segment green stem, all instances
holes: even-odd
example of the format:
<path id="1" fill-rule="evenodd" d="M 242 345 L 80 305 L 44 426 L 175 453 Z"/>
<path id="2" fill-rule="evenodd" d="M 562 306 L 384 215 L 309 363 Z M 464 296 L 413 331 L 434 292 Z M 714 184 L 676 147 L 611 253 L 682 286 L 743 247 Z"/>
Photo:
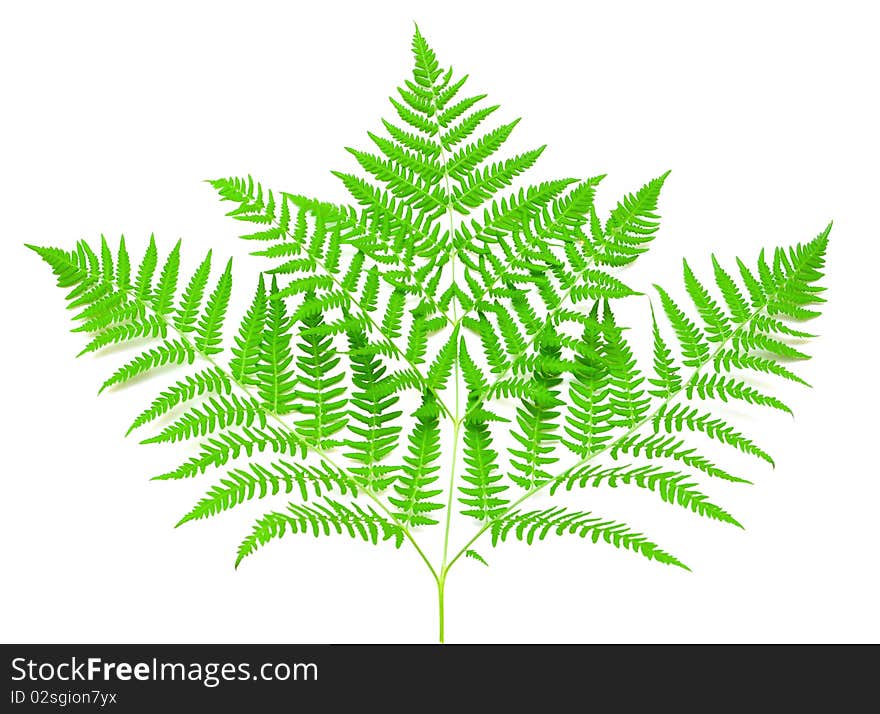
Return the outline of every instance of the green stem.
<path id="1" fill-rule="evenodd" d="M 445 642 L 445 605 L 444 601 L 445 581 L 445 575 L 437 580 L 438 598 L 439 633 L 439 643 L 442 644 Z"/>
<path id="2" fill-rule="evenodd" d="M 460 426 L 462 421 L 460 413 L 460 363 L 457 344 L 454 364 L 455 398 L 453 422 L 453 444 L 446 511 L 442 557 L 439 573 L 438 584 L 440 628 L 440 642 L 444 642 L 444 591 L 449 549 L 449 540 L 453 509 L 457 458 Z M 447 208 L 446 212 L 449 225 L 449 240 L 455 241 L 455 225 L 452 198 L 451 179 L 448 169 L 446 152 L 441 142 L 440 151 L 440 160 L 443 166 L 443 178 L 446 190 Z M 456 281 L 456 250 L 454 246 L 450 254 L 450 273 L 452 284 Z M 453 295 L 452 302 L 453 317 L 455 328 L 459 325 L 457 297 Z M 432 87 L 431 105 L 436 110 L 436 95 Z"/>

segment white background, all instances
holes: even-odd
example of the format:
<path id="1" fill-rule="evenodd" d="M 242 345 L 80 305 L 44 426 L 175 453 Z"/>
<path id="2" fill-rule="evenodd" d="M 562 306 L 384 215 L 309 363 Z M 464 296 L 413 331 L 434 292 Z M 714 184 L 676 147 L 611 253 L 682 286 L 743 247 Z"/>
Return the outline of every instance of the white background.
<path id="1" fill-rule="evenodd" d="M 704 520 L 632 490 L 601 498 L 691 565 L 691 574 L 575 539 L 482 550 L 492 568 L 469 561 L 455 567 L 447 590 L 449 641 L 760 641 L 878 641 L 877 359 L 878 191 L 877 21 L 870 3 L 738 3 L 446 2 L 188 3 L 5 3 L 0 14 L 0 264 L 4 337 L 2 423 L 0 641 L 121 642 L 432 641 L 435 636 L 434 585 L 413 553 L 335 539 L 286 538 L 232 570 L 234 548 L 264 504 L 175 530 L 171 526 L 207 488 L 208 477 L 181 484 L 147 481 L 180 455 L 172 448 L 139 446 L 123 429 L 158 385 L 150 383 L 96 398 L 97 386 L 119 357 L 72 359 L 84 342 L 72 333 L 49 271 L 22 243 L 73 246 L 75 239 L 124 234 L 138 251 L 152 230 L 166 250 L 182 235 L 189 261 L 211 246 L 218 257 L 237 255 L 237 287 L 248 293 L 258 269 L 204 178 L 251 173 L 272 187 L 338 200 L 346 196 L 328 170 L 354 168 L 343 146 L 367 146 L 366 132 L 390 114 L 386 98 L 409 71 L 412 22 L 416 19 L 443 62 L 471 75 L 472 89 L 488 90 L 506 117 L 525 116 L 511 142 L 518 148 L 550 144 L 533 177 L 608 173 L 599 195 L 605 211 L 625 192 L 672 168 L 662 199 L 663 227 L 652 251 L 627 279 L 647 289 L 651 281 L 678 286 L 682 255 L 705 272 L 709 255 L 754 257 L 760 247 L 809 240 L 833 217 L 827 314 L 814 326 L 821 335 L 802 371 L 814 390 L 783 390 L 797 418 L 765 412 L 738 422 L 778 458 L 775 471 L 748 462 L 751 489 L 708 483 L 706 489 L 745 523 L 746 532 Z M 578 507 L 594 506 L 591 492 L 575 496 Z M 645 299 L 626 309 L 644 317 Z"/>

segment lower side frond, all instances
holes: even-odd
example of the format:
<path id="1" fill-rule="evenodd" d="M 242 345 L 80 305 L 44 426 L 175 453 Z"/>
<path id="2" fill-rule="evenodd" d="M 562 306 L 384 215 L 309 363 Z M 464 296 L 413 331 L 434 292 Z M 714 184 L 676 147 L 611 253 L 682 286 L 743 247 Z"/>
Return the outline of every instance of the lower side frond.
<path id="1" fill-rule="evenodd" d="M 381 540 L 393 539 L 396 547 L 400 548 L 404 539 L 404 529 L 399 525 L 383 517 L 371 508 L 365 509 L 353 504 L 349 507 L 327 498 L 326 503 L 307 506 L 289 503 L 286 513 L 270 512 L 257 521 L 251 533 L 244 539 L 239 547 L 235 567 L 239 565 L 242 560 L 273 539 L 280 538 L 287 534 L 302 534 L 310 532 L 316 537 L 345 533 L 353 538 L 376 544 Z"/>
<path id="2" fill-rule="evenodd" d="M 177 527 L 189 521 L 210 517 L 253 499 L 259 499 L 282 492 L 288 494 L 297 489 L 302 500 L 308 500 L 310 490 L 318 497 L 334 489 L 343 494 L 357 495 L 356 487 L 351 479 L 341 472 L 324 463 L 321 468 L 300 466 L 283 460 L 264 466 L 253 462 L 245 469 L 234 469 L 229 471 L 228 478 L 223 479 L 208 492 L 177 524 Z"/>
<path id="3" fill-rule="evenodd" d="M 558 535 L 572 534 L 584 538 L 589 537 L 593 544 L 602 541 L 618 548 L 628 549 L 648 559 L 690 570 L 685 564 L 640 533 L 634 532 L 624 524 L 602 519 L 587 512 L 571 512 L 559 506 L 550 509 L 529 511 L 516 511 L 493 522 L 491 529 L 492 543 L 495 547 L 512 533 L 516 539 L 531 545 L 535 539 L 542 540 L 550 533 Z"/>

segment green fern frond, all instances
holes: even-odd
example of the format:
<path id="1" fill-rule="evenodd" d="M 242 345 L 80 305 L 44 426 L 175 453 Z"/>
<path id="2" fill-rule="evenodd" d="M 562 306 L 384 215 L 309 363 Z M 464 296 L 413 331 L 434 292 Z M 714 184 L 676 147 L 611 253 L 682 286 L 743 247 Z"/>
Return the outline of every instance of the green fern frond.
<path id="1" fill-rule="evenodd" d="M 231 271 L 232 263 L 230 259 L 214 290 L 209 298 L 204 312 L 195 328 L 195 346 L 197 350 L 206 355 L 213 355 L 222 352 L 222 348 L 219 346 L 222 340 L 222 329 L 232 290 L 232 276 Z"/>
<path id="2" fill-rule="evenodd" d="M 602 541 L 615 547 L 629 550 L 651 560 L 689 570 L 687 566 L 641 534 L 633 531 L 625 524 L 604 520 L 587 512 L 569 511 L 560 507 L 536 511 L 514 511 L 502 518 L 492 522 L 491 533 L 493 546 L 504 541 L 512 533 L 516 539 L 531 545 L 535 539 L 542 540 L 549 534 L 561 535 L 570 534 L 589 539 L 594 543 Z"/>
<path id="3" fill-rule="evenodd" d="M 702 399 L 711 399 L 716 398 L 726 402 L 730 399 L 743 401 L 750 404 L 770 407 L 791 414 L 791 409 L 783 402 L 777 398 L 766 394 L 740 380 L 717 375 L 704 375 L 693 381 L 688 383 L 685 389 L 688 398 L 692 398 L 694 393 Z"/>
<path id="4" fill-rule="evenodd" d="M 110 327 L 99 332 L 92 340 L 77 356 L 97 351 L 108 346 L 130 341 L 140 338 L 165 338 L 167 334 L 167 323 L 159 317 L 154 315 L 146 315 L 143 319 L 130 321 Z"/>
<path id="5" fill-rule="evenodd" d="M 709 359 L 710 349 L 705 336 L 696 324 L 688 318 L 685 313 L 665 290 L 656 284 L 655 287 L 660 297 L 662 307 L 678 338 L 683 355 L 683 362 L 686 366 L 699 367 Z"/>
<path id="6" fill-rule="evenodd" d="M 473 559 L 488 567 L 489 565 L 487 561 L 476 551 L 471 549 L 469 549 L 464 552 L 465 557 Z"/>
<path id="7" fill-rule="evenodd" d="M 552 477 L 545 469 L 559 459 L 554 454 L 559 437 L 557 433 L 561 412 L 559 408 L 564 402 L 559 398 L 561 379 L 559 371 L 541 369 L 534 375 L 534 380 L 542 389 L 545 398 L 539 401 L 532 397 L 522 400 L 516 412 L 517 430 L 512 430 L 510 435 L 520 444 L 521 448 L 509 448 L 511 471 L 510 478 L 519 486 L 526 489 L 535 488 L 545 483 Z M 556 358 L 560 351 L 551 348 L 544 351 L 545 356 Z"/>
<path id="8" fill-rule="evenodd" d="M 344 534 L 375 544 L 383 540 L 393 540 L 396 547 L 401 547 L 404 537 L 402 527 L 386 519 L 371 508 L 364 509 L 355 504 L 350 507 L 326 498 L 326 505 L 319 503 L 313 506 L 289 504 L 286 513 L 272 512 L 259 519 L 251 532 L 239 546 L 236 567 L 248 556 L 272 540 L 283 537 L 286 533 L 297 534 L 310 533 L 316 537 L 323 535 Z"/>
<path id="9" fill-rule="evenodd" d="M 497 462 L 499 454 L 492 446 L 492 437 L 487 422 L 473 409 L 464 422 L 463 457 L 465 468 L 461 476 L 463 483 L 458 486 L 458 501 L 463 507 L 461 513 L 481 521 L 485 521 L 501 516 L 510 501 L 501 495 L 510 488 L 504 481 Z"/>
<path id="10" fill-rule="evenodd" d="M 256 292 L 252 301 L 240 324 L 239 331 L 235 338 L 235 343 L 231 350 L 230 371 L 233 378 L 243 385 L 255 385 L 260 383 L 260 362 L 262 355 L 263 341 L 263 333 L 267 316 L 268 300 L 262 275 L 258 281 Z"/>
<path id="11" fill-rule="evenodd" d="M 165 315 L 171 312 L 176 291 L 179 273 L 181 241 L 178 240 L 165 262 L 160 274 L 159 280 L 152 294 L 151 304 L 155 312 L 160 315 Z"/>
<path id="12" fill-rule="evenodd" d="M 655 378 L 647 380 L 656 387 L 649 391 L 650 395 L 666 400 L 680 391 L 682 383 L 679 369 L 672 356 L 671 351 L 665 342 L 660 331 L 652 307 L 651 311 L 652 317 L 654 352 L 654 362 Z"/>
<path id="13" fill-rule="evenodd" d="M 646 437 L 638 434 L 632 434 L 616 441 L 608 454 L 616 460 L 620 454 L 627 454 L 637 457 L 641 455 L 648 459 L 666 458 L 678 461 L 697 469 L 713 477 L 736 483 L 752 483 L 729 473 L 698 453 L 695 448 L 686 446 L 684 441 L 674 437 L 650 436 Z"/>
<path id="14" fill-rule="evenodd" d="M 683 263 L 684 269 L 684 280 L 687 291 L 691 298 L 706 326 L 706 335 L 710 342 L 722 343 L 732 335 L 732 325 L 726 314 L 715 301 L 709 292 L 697 278 L 685 259 Z"/>
<path id="15" fill-rule="evenodd" d="M 134 430 L 164 415 L 176 407 L 189 401 L 198 396 L 214 394 L 219 395 L 230 395 L 232 384 L 227 374 L 218 368 L 212 367 L 200 371 L 181 379 L 157 396 L 148 408 L 141 412 L 132 423 L 125 435 L 129 434 Z"/>
<path id="16" fill-rule="evenodd" d="M 234 394 L 226 396 L 215 396 L 203 402 L 201 406 L 192 408 L 156 435 L 142 440 L 143 444 L 174 442 L 207 435 L 232 426 L 251 426 L 255 421 L 262 427 L 266 427 L 266 414 L 260 402 L 251 398 L 241 398 Z"/>
<path id="17" fill-rule="evenodd" d="M 152 294 L 152 279 L 158 264 L 158 251 L 154 236 L 151 235 L 148 247 L 140 264 L 138 270 L 134 285 L 136 298 L 144 301 L 149 300 Z"/>
<path id="18" fill-rule="evenodd" d="M 295 421 L 297 430 L 307 442 L 317 444 L 326 444 L 330 437 L 344 428 L 348 420 L 347 416 L 344 380 L 345 374 L 338 366 L 341 360 L 333 346 L 333 337 L 320 334 L 318 328 L 324 324 L 323 315 L 315 312 L 301 320 L 301 341 L 297 344 L 298 350 L 297 364 L 298 380 L 293 396 L 297 404 L 296 411 L 306 416 Z"/>
<path id="19" fill-rule="evenodd" d="M 438 391 L 444 389 L 452 373 L 453 366 L 458 356 L 458 337 L 457 330 L 452 333 L 447 341 L 439 351 L 435 359 L 430 366 L 427 372 L 426 379 L 426 383 L 431 390 Z"/>
<path id="20" fill-rule="evenodd" d="M 553 482 L 550 489 L 551 496 L 562 486 L 569 492 L 575 487 L 584 488 L 588 486 L 597 487 L 604 485 L 615 489 L 619 484 L 632 485 L 655 492 L 664 502 L 682 507 L 704 517 L 728 523 L 742 528 L 741 524 L 724 509 L 709 501 L 708 497 L 697 489 L 696 484 L 687 482 L 688 476 L 679 472 L 665 471 L 659 466 L 640 466 L 627 465 L 609 468 L 592 466 L 573 472 Z"/>
<path id="21" fill-rule="evenodd" d="M 695 408 L 680 404 L 669 406 L 664 404 L 653 414 L 652 421 L 655 433 L 659 433 L 663 429 L 668 433 L 681 432 L 686 428 L 691 431 L 704 433 L 711 438 L 764 460 L 772 465 L 776 465 L 771 456 L 752 441 L 741 434 L 723 420 L 699 411 Z"/>
<path id="22" fill-rule="evenodd" d="M 318 497 L 335 490 L 343 494 L 357 495 L 356 486 L 342 473 L 324 463 L 320 468 L 303 466 L 279 459 L 266 467 L 252 462 L 246 469 L 234 469 L 229 471 L 228 476 L 215 486 L 177 523 L 176 527 L 190 521 L 211 517 L 254 499 L 260 499 L 281 493 L 288 494 L 296 491 L 305 502 L 311 495 Z"/>
<path id="23" fill-rule="evenodd" d="M 431 395 L 423 395 L 422 405 L 415 413 L 416 423 L 409 437 L 408 455 L 403 457 L 404 464 L 401 473 L 393 487 L 398 496 L 389 496 L 389 501 L 397 510 L 394 515 L 399 523 L 412 526 L 433 525 L 439 523 L 432 514 L 443 509 L 443 505 L 434 499 L 444 491 L 434 486 L 438 479 L 440 448 L 440 409 Z"/>
<path id="24" fill-rule="evenodd" d="M 610 265 L 625 265 L 630 263 L 647 250 L 648 244 L 654 239 L 659 227 L 659 217 L 656 213 L 660 191 L 670 172 L 667 172 L 646 184 L 634 194 L 627 194 L 617 205 L 608 218 L 603 230 L 595 216 L 591 221 L 592 250 L 598 261 Z"/>
<path id="25" fill-rule="evenodd" d="M 199 454 L 173 469 L 154 477 L 153 480 L 177 480 L 191 478 L 204 473 L 210 468 L 222 466 L 231 460 L 238 458 L 243 454 L 249 457 L 267 450 L 281 454 L 287 453 L 293 455 L 299 452 L 305 459 L 306 449 L 302 441 L 292 432 L 267 424 L 264 428 L 244 427 L 239 430 L 228 430 L 212 436 L 200 444 Z"/>
<path id="26" fill-rule="evenodd" d="M 261 343 L 257 377 L 258 381 L 257 390 L 267 409 L 275 414 L 284 414 L 292 411 L 295 398 L 295 386 L 296 382 L 291 365 L 293 359 L 290 346 L 291 330 L 294 320 L 288 317 L 283 300 L 272 299 L 278 292 L 277 282 L 273 276 L 270 291 Z"/>
<path id="27" fill-rule="evenodd" d="M 650 406 L 650 398 L 641 386 L 646 379 L 638 369 L 632 351 L 624 338 L 622 329 L 617 325 L 607 302 L 605 302 L 602 326 L 604 338 L 604 357 L 609 379 L 609 400 L 611 416 L 608 422 L 616 426 L 632 427 L 641 421 Z"/>
<path id="28" fill-rule="evenodd" d="M 602 449 L 609 440 L 615 425 L 612 416 L 610 396 L 610 376 L 606 365 L 598 369 L 593 360 L 583 355 L 578 355 L 574 358 L 578 365 L 569 384 L 569 398 L 570 402 L 566 417 L 565 431 L 570 438 L 563 438 L 562 443 L 582 458 Z M 601 332 L 593 312 L 594 322 L 584 328 L 584 342 L 593 343 L 599 350 L 603 348 Z"/>
<path id="29" fill-rule="evenodd" d="M 345 441 L 350 450 L 346 456 L 361 465 L 350 468 L 351 473 L 356 474 L 364 485 L 373 486 L 380 490 L 388 485 L 394 477 L 389 478 L 388 471 L 380 468 L 380 462 L 396 448 L 401 428 L 396 422 L 403 412 L 394 408 L 400 398 L 395 395 L 381 396 L 371 389 L 385 377 L 387 370 L 376 356 L 362 351 L 369 344 L 365 334 L 352 332 L 349 336 L 349 359 L 352 372 L 351 380 L 354 387 L 349 404 L 350 421 L 348 427 L 354 438 Z"/>
<path id="30" fill-rule="evenodd" d="M 166 365 L 175 365 L 192 364 L 195 359 L 195 352 L 189 343 L 178 340 L 169 340 L 164 342 L 157 347 L 146 351 L 118 369 L 102 384 L 99 393 L 112 386 L 122 384 Z"/>
<path id="31" fill-rule="evenodd" d="M 182 294 L 181 299 L 174 318 L 174 327 L 183 332 L 192 332 L 195 328 L 195 324 L 200 310 L 201 304 L 210 274 L 212 251 L 209 250 L 203 261 L 198 267 L 191 278 Z"/>

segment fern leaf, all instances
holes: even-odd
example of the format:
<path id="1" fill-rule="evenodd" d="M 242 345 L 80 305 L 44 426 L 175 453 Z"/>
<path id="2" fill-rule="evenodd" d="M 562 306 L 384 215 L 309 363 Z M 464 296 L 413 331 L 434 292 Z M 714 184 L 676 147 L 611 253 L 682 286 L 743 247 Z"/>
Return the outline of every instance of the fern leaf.
<path id="1" fill-rule="evenodd" d="M 664 400 L 670 398 L 681 390 L 682 383 L 679 369 L 674 360 L 661 334 L 652 308 L 651 312 L 652 318 L 654 349 L 654 362 L 655 378 L 648 381 L 656 387 L 652 390 L 648 390 L 650 394 Z"/>
<path id="2" fill-rule="evenodd" d="M 742 528 L 741 524 L 724 509 L 709 501 L 708 497 L 697 489 L 695 484 L 687 482 L 687 476 L 678 472 L 662 470 L 659 466 L 647 466 L 637 467 L 629 465 L 610 468 L 591 466 L 575 471 L 554 482 L 550 490 L 551 496 L 560 487 L 564 486 L 568 491 L 576 486 L 582 488 L 589 486 L 596 487 L 604 485 L 615 488 L 619 485 L 632 485 L 655 492 L 665 503 L 678 505 L 704 517 L 728 523 Z"/>
<path id="3" fill-rule="evenodd" d="M 163 267 L 150 304 L 157 314 L 165 315 L 171 312 L 176 291 L 179 272 L 181 240 L 178 240 L 168 257 Z"/>
<path id="4" fill-rule="evenodd" d="M 485 521 L 497 517 L 503 513 L 509 501 L 501 495 L 510 488 L 502 479 L 498 464 L 498 452 L 492 448 L 492 437 L 487 422 L 472 410 L 464 421 L 463 458 L 465 466 L 458 489 L 459 493 L 458 500 L 463 507 L 461 513 L 481 521 Z"/>
<path id="5" fill-rule="evenodd" d="M 168 340 L 157 347 L 146 351 L 128 363 L 121 367 L 103 383 L 99 393 L 112 386 L 124 383 L 166 365 L 173 364 L 177 365 L 192 364 L 195 358 L 195 352 L 190 344 L 179 340 Z"/>
<path id="6" fill-rule="evenodd" d="M 326 505 L 319 503 L 313 506 L 289 504 L 285 513 L 272 512 L 259 519 L 251 532 L 239 546 L 236 567 L 240 564 L 242 560 L 273 539 L 281 538 L 287 533 L 295 534 L 310 533 L 315 536 L 338 534 L 344 534 L 375 544 L 382 540 L 393 540 L 396 547 L 401 547 L 405 535 L 402 527 L 386 519 L 371 508 L 364 509 L 355 504 L 349 507 L 326 498 Z"/>
<path id="7" fill-rule="evenodd" d="M 645 378 L 638 369 L 633 355 L 620 327 L 616 323 L 610 309 L 606 301 L 602 325 L 604 336 L 604 355 L 609 377 L 609 401 L 611 409 L 611 422 L 616 426 L 631 427 L 640 422 L 649 408 L 650 400 L 641 385 L 645 382 Z"/>
<path id="8" fill-rule="evenodd" d="M 141 338 L 165 338 L 167 334 L 167 328 L 166 323 L 156 316 L 149 315 L 143 319 L 113 326 L 100 332 L 93 339 L 77 356 L 99 350 L 107 346 L 119 344 Z"/>
<path id="9" fill-rule="evenodd" d="M 255 421 L 262 427 L 266 427 L 266 414 L 258 400 L 247 398 L 240 398 L 233 394 L 226 396 L 215 396 L 202 403 L 200 407 L 194 407 L 153 437 L 142 440 L 142 444 L 174 442 L 206 435 L 231 426 L 251 426 Z"/>
<path id="10" fill-rule="evenodd" d="M 608 441 L 615 424 L 611 417 L 610 384 L 608 369 L 597 368 L 592 359 L 583 355 L 579 355 L 574 358 L 577 365 L 569 385 L 569 395 L 570 403 L 566 416 L 565 431 L 570 438 L 561 439 L 564 445 L 580 456 L 586 457 L 602 448 Z M 597 348 L 603 349 L 597 323 L 586 326 L 584 332 L 584 342 L 595 344 Z"/>
<path id="11" fill-rule="evenodd" d="M 570 534 L 589 539 L 594 543 L 602 541 L 615 547 L 629 550 L 651 560 L 689 570 L 686 565 L 641 534 L 633 531 L 625 524 L 604 520 L 588 512 L 570 511 L 560 507 L 536 511 L 515 511 L 504 517 L 493 521 L 491 528 L 492 545 L 496 546 L 512 533 L 517 540 L 523 541 L 531 545 L 535 539 L 542 540 L 549 534 L 561 535 Z"/>
<path id="12" fill-rule="evenodd" d="M 660 192 L 669 172 L 667 172 L 646 184 L 634 194 L 627 194 L 611 213 L 603 229 L 600 228 L 597 220 L 592 220 L 593 251 L 599 262 L 611 265 L 625 265 L 631 263 L 647 250 L 647 246 L 654 238 L 659 228 L 659 217 L 656 212 Z"/>
<path id="13" fill-rule="evenodd" d="M 685 390 L 689 400 L 695 394 L 702 399 L 719 398 L 722 402 L 729 399 L 740 400 L 750 404 L 770 407 L 792 414 L 791 410 L 784 402 L 753 387 L 739 380 L 718 375 L 702 375 L 697 379 L 687 384 Z"/>
<path id="14" fill-rule="evenodd" d="M 196 334 L 195 345 L 200 352 L 206 355 L 211 355 L 223 352 L 220 346 L 222 339 L 222 329 L 232 290 L 232 276 L 231 272 L 232 262 L 230 258 L 214 290 L 208 300 L 206 308 L 195 329 Z"/>
<path id="15" fill-rule="evenodd" d="M 510 185 L 514 178 L 532 166 L 547 147 L 543 146 L 539 148 L 491 165 L 482 170 L 475 170 L 459 180 L 459 188 L 454 191 L 451 198 L 453 207 L 461 213 L 468 213 L 470 209 L 475 208 L 490 198 L 502 189 Z"/>
<path id="16" fill-rule="evenodd" d="M 388 477 L 389 470 L 380 467 L 380 462 L 388 456 L 396 447 L 401 429 L 395 422 L 403 412 L 393 408 L 400 399 L 395 395 L 381 395 L 372 388 L 385 378 L 387 370 L 375 355 L 363 350 L 368 344 L 366 336 L 361 332 L 350 332 L 349 337 L 349 359 L 352 372 L 351 379 L 355 390 L 351 395 L 349 412 L 350 418 L 348 429 L 355 438 L 346 440 L 346 444 L 350 449 L 346 456 L 362 465 L 351 469 L 352 473 L 359 477 L 361 483 L 380 490 L 389 484 L 393 479 Z"/>
<path id="17" fill-rule="evenodd" d="M 722 343 L 732 335 L 732 326 L 727 316 L 700 281 L 696 277 L 685 259 L 683 263 L 684 269 L 684 280 L 687 291 L 705 324 L 707 337 L 710 342 Z"/>
<path id="18" fill-rule="evenodd" d="M 637 434 L 621 438 L 616 441 L 610 451 L 611 457 L 616 459 L 622 453 L 629 454 L 636 457 L 642 455 L 647 459 L 666 458 L 678 461 L 697 469 L 713 477 L 736 483 L 752 483 L 746 480 L 731 474 L 716 465 L 707 458 L 698 453 L 695 448 L 686 448 L 683 441 L 672 437 L 651 436 L 647 437 Z"/>
<path id="19" fill-rule="evenodd" d="M 457 144 L 466 139 L 474 132 L 481 123 L 499 108 L 498 104 L 476 110 L 465 117 L 458 123 L 450 127 L 440 135 L 440 142 L 444 148 L 448 151 L 454 148 Z"/>
<path id="20" fill-rule="evenodd" d="M 293 371 L 290 367 L 293 359 L 290 347 L 292 319 L 288 317 L 282 300 L 270 299 L 279 292 L 276 280 L 273 276 L 268 303 L 264 329 L 262 336 L 257 389 L 266 409 L 275 414 L 284 414 L 292 411 L 295 397 Z"/>
<path id="21" fill-rule="evenodd" d="M 416 423 L 409 437 L 408 455 L 403 458 L 402 474 L 398 478 L 393 487 L 398 496 L 389 496 L 389 502 L 398 509 L 394 515 L 398 522 L 412 526 L 433 525 L 439 522 L 432 514 L 444 508 L 443 504 L 436 501 L 436 497 L 442 493 L 442 489 L 432 487 L 438 479 L 440 448 L 440 409 L 431 395 L 423 395 L 422 405 L 415 413 Z"/>
<path id="22" fill-rule="evenodd" d="M 453 365 L 458 357 L 457 351 L 458 345 L 458 333 L 457 329 L 452 333 L 447 341 L 438 353 L 434 361 L 429 367 L 426 378 L 426 384 L 432 391 L 436 392 L 444 389 L 452 372 Z"/>
<path id="23" fill-rule="evenodd" d="M 210 272 L 212 252 L 209 250 L 204 260 L 195 271 L 183 293 L 174 318 L 174 327 L 183 333 L 194 331 L 196 321 L 204 294 Z"/>
<path id="24" fill-rule="evenodd" d="M 268 301 L 262 276 L 258 280 L 256 292 L 252 301 L 240 324 L 238 334 L 235 338 L 235 343 L 231 350 L 230 371 L 233 378 L 240 383 L 246 385 L 259 384 L 260 376 L 260 361 L 262 354 L 262 344 L 263 332 L 266 321 Z"/>
<path id="25" fill-rule="evenodd" d="M 662 307 L 674 330 L 681 346 L 683 357 L 683 362 L 686 366 L 699 367 L 707 361 L 710 354 L 710 350 L 704 334 L 687 316 L 665 290 L 658 285 L 654 285 L 661 299 Z"/>
<path id="26" fill-rule="evenodd" d="M 473 559 L 488 567 L 489 565 L 487 561 L 476 551 L 471 549 L 467 549 L 464 554 L 468 558 Z"/>
<path id="27" fill-rule="evenodd" d="M 715 278 L 717 284 L 735 322 L 740 323 L 746 322 L 749 318 L 750 312 L 749 306 L 744 297 L 739 287 L 729 273 L 725 271 L 713 254 L 712 260 Z"/>
<path id="28" fill-rule="evenodd" d="M 151 298 L 152 292 L 152 279 L 158 263 L 158 252 L 154 236 L 151 235 L 148 247 L 140 264 L 135 281 L 135 296 L 139 299 L 145 301 Z"/>
<path id="29" fill-rule="evenodd" d="M 342 383 L 345 376 L 344 371 L 336 369 L 341 361 L 334 347 L 332 337 L 320 334 L 319 328 L 324 324 L 323 314 L 315 313 L 303 319 L 297 359 L 298 375 L 297 387 L 293 396 L 297 403 L 297 412 L 306 415 L 295 422 L 298 433 L 309 443 L 324 445 L 331 436 L 344 428 L 347 422 L 345 387 Z"/>
<path id="30" fill-rule="evenodd" d="M 200 371 L 179 380 L 156 397 L 148 408 L 141 412 L 134 420 L 126 433 L 127 436 L 134 430 L 164 415 L 176 407 L 189 401 L 198 396 L 211 394 L 222 395 L 229 395 L 233 386 L 225 372 L 218 368 L 212 367 Z"/>
<path id="31" fill-rule="evenodd" d="M 446 164 L 446 169 L 451 177 L 455 179 L 462 179 L 479 165 L 493 155 L 503 145 L 520 119 L 516 119 L 489 132 L 474 142 L 462 148 L 453 155 Z M 440 117 L 441 126 L 455 118 L 454 111 L 448 111 Z M 465 101 L 460 106 L 462 111 L 466 111 L 469 107 Z M 477 101 L 484 97 L 476 97 Z M 458 111 L 458 106 L 453 110 Z"/>
<path id="32" fill-rule="evenodd" d="M 317 497 L 335 490 L 343 494 L 357 495 L 357 489 L 344 474 L 324 463 L 320 468 L 303 466 L 279 459 L 266 467 L 252 462 L 246 469 L 233 469 L 216 485 L 185 515 L 177 522 L 176 527 L 190 521 L 211 517 L 254 499 L 260 499 L 281 493 L 288 494 L 296 491 L 303 500 L 308 500 L 311 494 Z"/>
<path id="33" fill-rule="evenodd" d="M 269 425 L 263 428 L 244 427 L 239 430 L 228 430 L 215 435 L 202 442 L 199 454 L 168 472 L 155 476 L 152 480 L 176 480 L 190 478 L 206 472 L 209 468 L 221 466 L 243 454 L 248 456 L 270 450 L 274 453 L 284 453 L 295 454 L 299 451 L 305 458 L 306 448 L 302 441 L 292 432 Z"/>
<path id="34" fill-rule="evenodd" d="M 681 432 L 686 428 L 691 431 L 701 432 L 711 438 L 764 460 L 771 464 L 775 465 L 770 455 L 721 419 L 700 412 L 695 408 L 679 404 L 670 406 L 664 405 L 657 410 L 652 418 L 655 433 L 659 433 L 661 429 L 669 433 Z"/>
<path id="35" fill-rule="evenodd" d="M 550 475 L 545 468 L 559 459 L 554 455 L 556 442 L 560 439 L 557 433 L 561 413 L 558 408 L 564 403 L 559 399 L 559 386 L 562 381 L 558 371 L 541 369 L 534 375 L 534 380 L 542 389 L 545 399 L 538 400 L 533 396 L 522 400 L 516 412 L 516 421 L 518 428 L 511 431 L 511 435 L 523 448 L 507 448 L 511 458 L 510 464 L 514 472 L 509 477 L 522 488 L 531 489 L 541 485 L 550 479 Z M 541 351 L 546 357 L 559 358 L 559 349 L 545 348 Z"/>
<path id="36" fill-rule="evenodd" d="M 120 238 L 116 262 L 116 283 L 119 290 L 126 292 L 130 291 L 132 287 L 131 280 L 131 268 L 130 257 L 127 250 L 124 234 Z"/>

